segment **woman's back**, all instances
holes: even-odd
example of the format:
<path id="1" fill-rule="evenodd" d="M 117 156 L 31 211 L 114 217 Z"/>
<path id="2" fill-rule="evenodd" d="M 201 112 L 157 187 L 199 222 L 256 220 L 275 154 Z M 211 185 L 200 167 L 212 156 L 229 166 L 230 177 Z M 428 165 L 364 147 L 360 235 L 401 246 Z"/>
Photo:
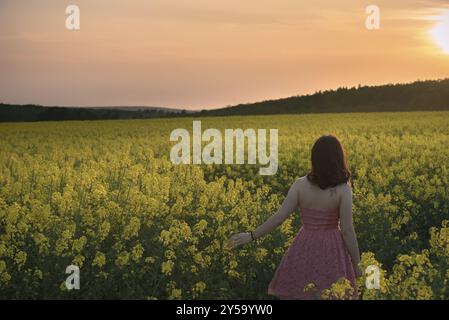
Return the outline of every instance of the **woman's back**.
<path id="1" fill-rule="evenodd" d="M 287 207 L 290 201 L 297 201 L 300 210 L 302 226 L 298 234 L 284 256 L 269 286 L 269 293 L 281 297 L 290 297 L 304 299 L 310 299 L 319 298 L 321 292 L 341 278 L 347 278 L 355 289 L 352 293 L 348 293 L 348 297 L 356 297 L 355 275 L 351 260 L 339 228 L 346 211 L 345 204 L 350 188 L 348 184 L 344 183 L 332 188 L 322 189 L 309 181 L 306 176 L 296 181 L 289 192 L 291 196 L 287 200 Z M 310 283 L 314 284 L 315 290 L 305 293 L 304 288 Z M 339 216 L 342 211 L 343 217 Z"/>
<path id="2" fill-rule="evenodd" d="M 273 295 L 284 298 L 319 298 L 321 293 L 341 278 L 347 278 L 353 287 L 347 293 L 347 297 L 357 297 L 357 286 L 355 280 L 356 273 L 361 274 L 359 265 L 360 256 L 352 220 L 352 191 L 349 184 L 351 173 L 347 166 L 345 153 L 338 139 L 333 136 L 322 136 L 313 144 L 311 158 L 312 168 L 307 176 L 297 179 L 290 188 L 281 206 L 276 213 L 254 231 L 233 235 L 230 240 L 233 246 L 237 246 L 258 238 L 270 232 L 280 225 L 293 212 L 299 208 L 301 216 L 302 226 L 296 237 L 283 257 L 277 270 L 269 286 L 268 292 Z M 304 292 L 310 283 L 314 284 L 314 292 Z"/>
<path id="3" fill-rule="evenodd" d="M 303 209 L 316 209 L 325 211 L 339 208 L 341 199 L 343 194 L 348 191 L 349 186 L 346 184 L 342 184 L 335 187 L 324 189 L 324 190 L 308 180 L 306 176 L 299 179 L 297 184 L 298 188 L 299 198 L 299 206 Z"/>

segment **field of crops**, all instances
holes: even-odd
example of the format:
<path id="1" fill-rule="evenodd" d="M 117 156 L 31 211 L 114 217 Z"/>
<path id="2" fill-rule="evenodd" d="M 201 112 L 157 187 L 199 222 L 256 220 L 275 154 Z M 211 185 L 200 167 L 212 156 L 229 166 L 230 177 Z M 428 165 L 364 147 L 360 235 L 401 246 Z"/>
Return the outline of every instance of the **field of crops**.
<path id="1" fill-rule="evenodd" d="M 271 234 L 239 250 L 229 251 L 224 242 L 232 233 L 253 229 L 276 211 L 292 182 L 309 171 L 310 146 L 319 135 L 331 133 L 339 137 L 346 149 L 353 178 L 354 220 L 364 266 L 375 264 L 382 269 L 381 290 L 367 290 L 361 277 L 359 285 L 363 299 L 449 299 L 449 154 L 449 112 L 414 112 L 406 113 L 336 114 L 209 118 L 202 119 L 203 128 L 258 128 L 279 130 L 279 168 L 275 176 L 260 176 L 255 165 L 173 165 L 170 160 L 170 132 L 177 128 L 191 129 L 193 118 L 84 122 L 0 123 L 0 298 L 64 298 L 213 299 L 268 299 L 267 286 L 280 259 L 300 227 L 298 212 Z M 65 285 L 67 265 L 80 266 L 80 290 L 68 291 Z"/>

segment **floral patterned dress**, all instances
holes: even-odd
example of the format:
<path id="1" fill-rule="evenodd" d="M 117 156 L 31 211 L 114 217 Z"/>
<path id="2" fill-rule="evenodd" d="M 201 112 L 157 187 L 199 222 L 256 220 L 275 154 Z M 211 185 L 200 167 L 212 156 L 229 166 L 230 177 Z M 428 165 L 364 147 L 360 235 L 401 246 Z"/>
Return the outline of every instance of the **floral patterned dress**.
<path id="1" fill-rule="evenodd" d="M 323 290 L 330 288 L 332 284 L 343 278 L 349 280 L 354 289 L 352 295 L 347 298 L 357 298 L 358 294 L 355 278 L 355 273 L 339 227 L 339 208 L 328 210 L 301 208 L 302 227 L 291 245 L 283 257 L 268 288 L 268 293 L 281 298 L 300 299 L 316 299 L 320 297 Z M 305 288 L 310 288 L 310 284 L 314 284 L 311 290 Z"/>

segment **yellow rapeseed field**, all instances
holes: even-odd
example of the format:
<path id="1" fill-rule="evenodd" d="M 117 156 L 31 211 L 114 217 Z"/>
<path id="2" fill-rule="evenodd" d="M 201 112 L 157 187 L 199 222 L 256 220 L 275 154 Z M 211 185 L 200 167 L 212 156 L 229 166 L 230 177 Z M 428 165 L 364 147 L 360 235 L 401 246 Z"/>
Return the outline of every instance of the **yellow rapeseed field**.
<path id="1" fill-rule="evenodd" d="M 276 211 L 294 180 L 308 172 L 311 145 L 320 135 L 329 133 L 337 136 L 345 147 L 353 176 L 354 206 L 354 221 L 362 255 L 362 266 L 375 265 L 381 267 L 381 290 L 366 290 L 364 277 L 358 280 L 362 299 L 449 299 L 449 112 L 412 112 L 408 113 L 371 113 L 201 118 L 203 128 L 274 128 L 279 130 L 279 168 L 275 176 L 258 175 L 258 165 L 173 165 L 170 160 L 170 132 L 177 128 L 191 129 L 193 118 L 115 121 L 0 123 L 0 298 L 40 298 L 75 299 L 104 298 L 151 299 L 268 299 L 267 286 L 280 259 L 300 227 L 299 211 L 292 215 L 277 231 L 236 251 L 226 249 L 226 239 L 233 233 L 253 229 Z M 65 286 L 66 267 L 72 264 L 80 267 L 80 290 L 68 291 Z M 344 283 L 337 283 L 325 297 L 337 297 L 344 288 Z"/>

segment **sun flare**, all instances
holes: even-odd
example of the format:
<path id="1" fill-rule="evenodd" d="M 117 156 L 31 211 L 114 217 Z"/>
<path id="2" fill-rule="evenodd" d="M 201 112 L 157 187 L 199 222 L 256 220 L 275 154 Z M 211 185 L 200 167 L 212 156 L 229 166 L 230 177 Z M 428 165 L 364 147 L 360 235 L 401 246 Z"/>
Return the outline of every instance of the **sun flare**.
<path id="1" fill-rule="evenodd" d="M 434 41 L 444 52 L 445 53 L 449 55 L 449 11 L 443 15 L 438 18 L 438 21 L 435 26 L 431 29 L 430 33 L 432 38 Z"/>

